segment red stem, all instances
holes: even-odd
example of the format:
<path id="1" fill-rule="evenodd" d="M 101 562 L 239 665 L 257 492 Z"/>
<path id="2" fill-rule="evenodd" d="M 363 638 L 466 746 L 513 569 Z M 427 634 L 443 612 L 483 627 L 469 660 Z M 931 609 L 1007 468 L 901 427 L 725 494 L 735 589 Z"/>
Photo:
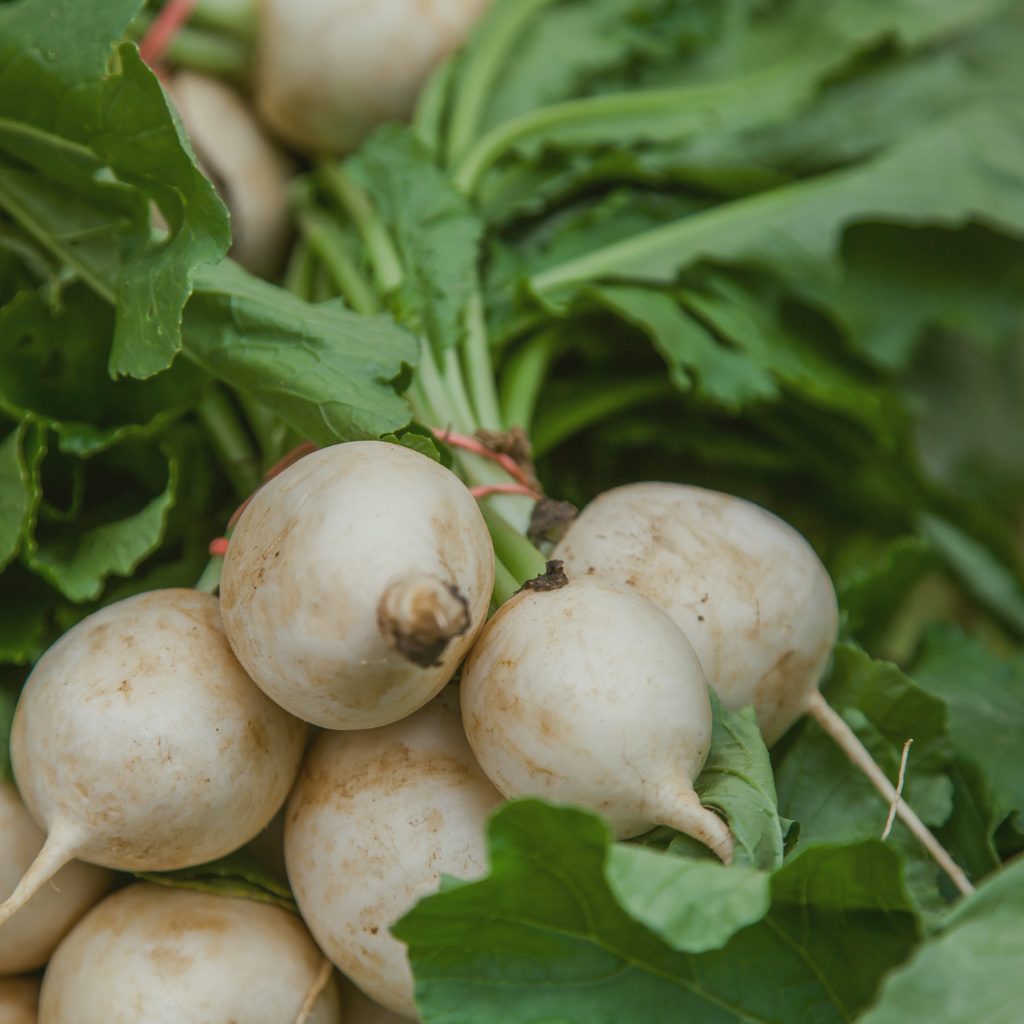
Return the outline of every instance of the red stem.
<path id="1" fill-rule="evenodd" d="M 165 53 L 178 33 L 188 22 L 199 0 L 168 0 L 155 19 L 139 45 L 139 50 L 142 60 L 159 74 L 158 67 Z"/>
<path id="2" fill-rule="evenodd" d="M 509 494 L 524 495 L 532 498 L 538 502 L 542 496 L 532 489 L 522 484 L 493 484 L 491 485 L 480 485 L 468 488 L 472 495 L 478 499 L 494 494 Z"/>

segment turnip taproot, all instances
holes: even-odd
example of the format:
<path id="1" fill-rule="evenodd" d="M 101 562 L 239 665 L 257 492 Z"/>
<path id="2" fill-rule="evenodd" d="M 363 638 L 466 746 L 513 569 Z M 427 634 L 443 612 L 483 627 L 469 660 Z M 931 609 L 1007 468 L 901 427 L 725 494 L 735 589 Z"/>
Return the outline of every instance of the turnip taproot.
<path id="1" fill-rule="evenodd" d="M 422 896 L 437 889 L 441 872 L 466 879 L 485 874 L 487 864 L 483 833 L 486 817 L 502 799 L 476 763 L 460 723 L 457 689 L 453 686 L 406 719 L 371 731 L 322 734 L 313 745 L 288 804 L 285 831 L 285 849 L 289 878 L 301 911 L 314 937 L 331 960 L 372 998 L 397 1013 L 415 1019 L 411 974 L 405 948 L 387 929 Z"/>
<path id="2" fill-rule="evenodd" d="M 0 1024 L 37 1024 L 37 1016 L 39 997 L 40 982 L 32 978 L 0 978 Z"/>
<path id="3" fill-rule="evenodd" d="M 435 65 L 458 46 L 488 4 L 486 0 L 262 0 L 254 95 L 260 114 L 274 131 L 293 145 L 310 152 L 353 150 L 379 123 L 408 116 L 419 91 Z"/>
<path id="4" fill-rule="evenodd" d="M 267 139 L 239 95 L 222 82 L 190 72 L 179 72 L 167 84 L 166 88 L 189 134 L 200 168 L 213 182 L 230 212 L 232 235 L 231 256 L 253 273 L 266 277 L 274 275 L 283 265 L 291 232 L 287 183 L 295 169 L 289 159 Z"/>
<path id="5" fill-rule="evenodd" d="M 643 595 L 665 610 L 693 643 L 708 680 L 727 709 L 736 710 L 753 703 L 765 742 L 771 745 L 803 714 L 811 714 L 862 770 L 963 892 L 974 891 L 965 874 L 903 800 L 846 723 L 824 700 L 817 688 L 834 646 L 838 621 L 837 601 L 829 575 L 807 540 L 784 521 L 751 502 L 729 495 L 682 484 L 652 482 L 627 485 L 603 493 L 585 508 L 552 552 L 552 557 L 563 560 L 568 573 L 592 574 Z"/>
<path id="6" fill-rule="evenodd" d="M 424 455 L 395 444 L 373 441 L 344 443 L 309 454 L 266 484 L 251 500 L 232 535 L 224 565 L 220 591 L 225 630 L 238 659 L 265 693 L 293 714 L 327 729 L 368 729 L 405 717 L 430 700 L 449 680 L 485 621 L 494 580 L 494 553 L 484 520 L 471 493 L 454 474 Z"/>
<path id="7" fill-rule="evenodd" d="M 60 944 L 47 969 L 40 998 L 39 1024 L 230 1024 L 295 1024 L 308 997 L 321 985 L 306 1024 L 337 1024 L 341 1019 L 334 982 L 324 972 L 326 961 L 300 919 L 279 906 L 142 882 L 116 893 L 95 907 Z"/>
<path id="8" fill-rule="evenodd" d="M 72 860 L 53 877 L 52 885 L 44 886 L 14 920 L 0 931 L 0 976 L 30 971 L 43 966 L 60 940 L 81 916 L 106 893 L 113 881 L 113 873 L 95 866 Z M 9 897 L 42 848 L 46 837 L 32 819 L 13 785 L 0 782 L 0 898 Z"/>
<path id="9" fill-rule="evenodd" d="M 734 840 L 724 820 L 701 804 L 692 787 L 710 749 L 712 714 L 704 675 L 694 650 L 673 621 L 650 601 L 591 577 L 562 578 L 558 582 L 525 589 L 503 605 L 489 622 L 463 668 L 461 699 L 466 732 L 476 757 L 492 782 L 507 797 L 535 794 L 590 805 L 608 817 L 619 839 L 637 835 L 659 824 L 668 824 L 704 842 L 728 864 Z"/>
<path id="10" fill-rule="evenodd" d="M 27 681 L 16 710 L 11 737 L 12 764 L 21 795 L 35 822 L 47 831 L 46 844 L 10 898 L 0 908 L 0 925 L 73 857 L 127 871 L 171 870 L 215 859 L 237 849 L 265 826 L 285 799 L 301 762 L 307 728 L 263 695 L 240 667 L 224 637 L 216 598 L 195 591 L 171 589 L 140 594 L 97 611 L 73 627 L 43 655 Z"/>

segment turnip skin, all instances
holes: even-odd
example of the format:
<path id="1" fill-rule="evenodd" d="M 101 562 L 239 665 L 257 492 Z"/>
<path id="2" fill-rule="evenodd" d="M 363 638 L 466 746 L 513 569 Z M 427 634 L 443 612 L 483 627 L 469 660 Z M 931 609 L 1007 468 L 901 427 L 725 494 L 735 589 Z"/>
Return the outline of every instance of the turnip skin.
<path id="1" fill-rule="evenodd" d="M 705 680 L 698 659 L 687 639 L 667 615 L 646 599 L 596 578 L 572 576 L 560 589 L 520 592 L 500 608 L 487 625 L 464 666 L 460 691 L 465 729 L 479 763 L 496 787 L 507 797 L 535 795 L 592 806 L 608 818 L 618 838 L 627 838 L 666 823 L 708 844 L 726 863 L 732 859 L 732 836 L 723 820 L 702 806 L 692 787 L 711 746 L 712 713 Z"/>
<path id="2" fill-rule="evenodd" d="M 37 1024 L 37 1017 L 40 982 L 32 978 L 0 978 L 0 1024 Z"/>
<path id="3" fill-rule="evenodd" d="M 218 858 L 238 848 L 265 827 L 287 795 L 302 758 L 307 726 L 280 709 L 255 686 L 235 659 L 223 634 L 217 599 L 197 591 L 172 589 L 139 594 L 93 613 L 66 633 L 40 659 L 25 685 L 15 714 L 11 737 L 12 764 L 23 800 L 36 823 L 48 831 L 45 847 L 10 899 L 0 909 L 0 924 L 72 857 L 121 870 L 172 870 Z"/>
<path id="4" fill-rule="evenodd" d="M 341 730 L 373 728 L 403 718 L 431 699 L 449 680 L 484 623 L 493 587 L 494 556 L 489 534 L 476 502 L 458 477 L 427 457 L 399 445 L 371 441 L 346 443 L 312 453 L 266 484 L 251 500 L 232 535 L 221 582 L 221 606 L 227 635 L 240 661 L 264 692 L 293 714 L 326 729 Z M 418 659 L 395 640 L 398 633 L 425 644 Z M 423 631 L 432 620 L 438 628 L 433 635 Z"/>
<path id="5" fill-rule="evenodd" d="M 255 100 L 261 116 L 274 131 L 294 146 L 309 152 L 354 150 L 377 124 L 409 116 L 419 91 L 436 64 L 459 45 L 488 4 L 486 0 L 263 0 L 255 82 Z"/>
<path id="6" fill-rule="evenodd" d="M 285 852 L 290 882 L 304 917 L 319 945 L 335 964 L 374 1000 L 400 1015 L 416 1020 L 411 975 L 405 947 L 390 935 L 387 928 L 427 893 L 436 891 L 441 872 L 469 880 L 487 871 L 484 826 L 489 813 L 502 799 L 476 763 L 460 723 L 457 687 L 451 686 L 409 718 L 378 729 L 349 733 L 323 733 L 314 743 L 288 805 L 285 830 Z"/>
<path id="7" fill-rule="evenodd" d="M 686 485 L 653 482 L 627 485 L 603 493 L 586 507 L 553 551 L 570 575 L 593 574 L 643 595 L 667 612 L 694 646 L 708 681 L 729 711 L 753 703 L 765 743 L 774 743 L 806 710 L 834 647 L 838 622 L 837 600 L 829 575 L 808 542 L 784 521 L 756 505 L 736 497 Z"/>
<path id="8" fill-rule="evenodd" d="M 73 860 L 54 876 L 52 885 L 44 886 L 18 916 L 0 931 L 0 976 L 31 971 L 43 966 L 61 939 L 80 917 L 108 891 L 115 877 L 108 870 Z M 32 819 L 13 785 L 0 782 L 0 899 L 9 896 L 42 848 L 46 837 Z M 0 1024 L 5 1020 L 0 1011 Z"/>
<path id="9" fill-rule="evenodd" d="M 299 917 L 271 904 L 143 883 L 119 891 L 95 907 L 57 948 L 43 980 L 39 1024 L 228 1024 L 293 1024 L 325 961 Z M 329 980 L 307 1021 L 317 1024 L 337 1024 L 341 1019 L 335 987 Z"/>
<path id="10" fill-rule="evenodd" d="M 284 263 L 292 230 L 289 211 L 288 180 L 295 171 L 294 165 L 263 133 L 250 110 L 235 91 L 220 81 L 191 72 L 180 72 L 165 86 L 188 132 L 201 169 L 215 184 L 231 214 L 232 244 L 230 255 L 253 273 L 265 277 L 273 277 Z"/>

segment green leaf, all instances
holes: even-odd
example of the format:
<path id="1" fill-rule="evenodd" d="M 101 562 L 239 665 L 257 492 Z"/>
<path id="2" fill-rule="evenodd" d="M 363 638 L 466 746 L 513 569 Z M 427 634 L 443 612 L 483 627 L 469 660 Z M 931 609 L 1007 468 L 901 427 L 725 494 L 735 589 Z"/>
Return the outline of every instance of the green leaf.
<path id="1" fill-rule="evenodd" d="M 1013 574 L 983 545 L 943 518 L 924 512 L 918 519 L 918 527 L 935 549 L 972 594 L 1018 632 L 1024 635 L 1024 597 Z"/>
<path id="2" fill-rule="evenodd" d="M 1020 966 L 1024 959 L 1024 859 L 1018 858 L 1012 865 L 990 877 L 976 893 L 963 900 L 945 919 L 938 934 L 925 943 L 907 964 L 894 972 L 883 983 L 877 1003 L 859 1020 L 863 1024 L 1016 1024 L 1024 1018 L 1024 990 L 1020 983 Z"/>
<path id="3" fill-rule="evenodd" d="M 724 709 L 714 692 L 709 689 L 713 715 L 712 739 L 708 757 L 694 787 L 703 804 L 719 808 L 724 814 L 736 840 L 734 863 L 772 871 L 782 865 L 783 839 L 771 761 L 757 725 L 753 705 L 735 713 Z"/>
<path id="4" fill-rule="evenodd" d="M 175 503 L 179 466 L 177 460 L 171 456 L 168 460 L 168 478 L 165 490 L 138 513 L 117 521 L 107 523 L 82 533 L 75 531 L 60 539 L 52 541 L 34 541 L 25 559 L 28 566 L 72 601 L 79 603 L 97 599 L 102 592 L 105 580 L 109 575 L 130 576 L 142 561 L 155 552 L 162 542 L 169 512 Z"/>
<path id="5" fill-rule="evenodd" d="M 707 860 L 694 860 L 626 844 L 614 844 L 609 848 L 605 871 L 608 883 L 619 904 L 633 917 L 659 936 L 674 949 L 694 953 L 721 948 L 739 929 L 763 919 L 771 903 L 769 875 L 754 868 L 737 866 L 729 867 Z"/>
<path id="6" fill-rule="evenodd" d="M 957 753 L 980 772 L 980 790 L 987 834 L 991 835 L 1008 815 L 1024 812 L 1024 746 L 1020 743 L 1024 730 L 1024 654 L 1002 659 L 996 656 L 977 639 L 965 636 L 952 628 L 935 627 L 926 634 L 924 649 L 913 670 L 913 677 L 923 689 L 945 702 L 949 709 L 950 732 Z"/>
<path id="7" fill-rule="evenodd" d="M 289 887 L 280 881 L 249 851 L 241 849 L 221 859 L 187 868 L 166 872 L 135 872 L 136 877 L 161 885 L 205 892 L 227 897 L 245 898 L 277 905 L 297 915 L 298 909 Z"/>
<path id="8" fill-rule="evenodd" d="M 4 568 L 18 553 L 27 537 L 31 535 L 41 495 L 39 479 L 39 466 L 46 451 L 46 431 L 44 426 L 36 422 L 35 417 L 27 415 L 0 445 L 0 569 Z"/>
<path id="9" fill-rule="evenodd" d="M 854 168 L 826 174 L 726 204 L 613 245 L 532 276 L 531 290 L 550 301 L 586 282 L 613 276 L 672 284 L 678 273 L 701 259 L 759 265 L 807 289 L 815 281 L 822 290 L 840 280 L 839 247 L 844 227 L 859 220 L 887 220 L 902 223 L 926 222 L 955 227 L 979 218 L 1007 233 L 1024 234 L 1024 124 L 998 107 L 979 106 L 956 113 L 914 134 L 873 161 Z"/>
<path id="10" fill-rule="evenodd" d="M 315 444 L 323 446 L 341 441 L 376 438 L 409 423 L 409 408 L 391 385 L 404 366 L 416 364 L 419 348 L 415 337 L 386 317 L 354 314 L 335 301 L 312 305 L 248 274 L 230 260 L 196 274 L 196 293 L 186 309 L 184 327 L 187 356 L 206 370 L 261 403 Z"/>
<path id="11" fill-rule="evenodd" d="M 486 878 L 424 899 L 391 929 L 409 948 L 421 1018 L 429 1024 L 488 1024 L 556 1020 L 582 1024 L 621 1024 L 628 1021 L 793 1024 L 810 1020 L 823 1024 L 848 1020 L 872 997 L 882 973 L 905 958 L 918 934 L 912 910 L 903 890 L 899 857 L 876 841 L 849 848 L 809 850 L 786 865 L 771 880 L 772 908 L 762 920 L 735 933 L 724 948 L 698 954 L 678 953 L 629 915 L 616 903 L 604 874 L 611 840 L 607 826 L 591 812 L 523 799 L 506 805 L 493 814 L 488 830 L 492 874 Z"/>
<path id="12" fill-rule="evenodd" d="M 0 147 L 32 171 L 6 168 L 0 176 L 0 202 L 40 244 L 77 269 L 98 294 L 118 305 L 110 372 L 146 378 L 169 366 L 180 346 L 180 313 L 191 291 L 191 274 L 199 264 L 219 261 L 231 242 L 226 211 L 210 183 L 198 170 L 184 131 L 155 75 L 141 60 L 133 43 L 112 48 L 140 6 L 138 0 L 122 0 L 98 6 L 65 0 L 25 0 L 0 7 Z M 157 203 L 170 229 L 165 241 L 152 241 L 148 228 L 148 201 Z M 69 219 L 54 201 L 57 184 L 76 193 L 67 200 L 77 206 L 77 217 Z M 84 247 L 74 245 L 84 229 L 94 240 Z M 81 219 L 92 216 L 94 223 L 86 228 Z"/>
<path id="13" fill-rule="evenodd" d="M 403 269 L 403 279 L 391 301 L 398 319 L 429 338 L 436 355 L 459 343 L 465 332 L 464 316 L 467 304 L 477 285 L 477 257 L 482 225 L 465 200 L 434 163 L 430 152 L 410 130 L 396 124 L 380 128 L 353 158 L 346 163 L 347 170 L 370 197 L 392 236 Z"/>
<path id="14" fill-rule="evenodd" d="M 0 685 L 0 781 L 13 784 L 14 780 L 10 757 L 10 733 L 18 698 L 17 694 L 5 685 Z"/>
<path id="15" fill-rule="evenodd" d="M 60 596 L 18 562 L 8 567 L 0 577 L 0 663 L 23 665 L 33 663 L 42 655 L 53 636 L 53 613 Z"/>
<path id="16" fill-rule="evenodd" d="M 604 286 L 589 293 L 608 308 L 648 334 L 669 368 L 670 379 L 682 391 L 689 391 L 693 385 L 690 373 L 696 373 L 699 392 L 709 399 L 737 409 L 749 401 L 776 399 L 779 390 L 768 372 L 745 354 L 721 344 L 700 322 L 690 315 L 666 293 L 651 289 L 627 286 Z"/>

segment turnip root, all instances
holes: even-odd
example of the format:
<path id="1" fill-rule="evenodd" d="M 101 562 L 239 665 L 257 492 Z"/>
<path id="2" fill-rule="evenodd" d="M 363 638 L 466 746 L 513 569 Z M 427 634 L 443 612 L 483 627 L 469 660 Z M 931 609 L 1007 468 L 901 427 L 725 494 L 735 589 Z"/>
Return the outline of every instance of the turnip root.
<path id="1" fill-rule="evenodd" d="M 493 586 L 494 556 L 489 534 L 474 498 L 455 475 L 424 455 L 395 444 L 372 441 L 341 444 L 309 454 L 265 485 L 250 501 L 230 540 L 219 591 L 226 633 L 241 663 L 264 692 L 290 712 L 317 725 L 334 730 L 372 728 L 403 718 L 431 699 L 451 677 L 485 621 Z"/>
<path id="2" fill-rule="evenodd" d="M 34 970 L 44 965 L 58 943 L 79 918 L 106 893 L 113 881 L 113 875 L 104 869 L 73 860 L 54 876 L 52 885 L 44 886 L 14 920 L 0 931 L 0 975 L 15 974 Z M 0 782 L 0 899 L 10 895 L 41 849 L 46 838 L 32 819 L 13 785 Z"/>
<path id="3" fill-rule="evenodd" d="M 39 997 L 40 982 L 32 978 L 0 978 L 0 1024 L 37 1024 L 37 1016 Z"/>
<path id="4" fill-rule="evenodd" d="M 215 185 L 231 214 L 232 244 L 230 255 L 253 273 L 271 278 L 283 265 L 291 232 L 287 183 L 294 170 L 291 161 L 266 138 L 247 107 L 235 91 L 217 80 L 190 72 L 180 72 L 165 86 L 189 134 L 200 168 Z"/>
<path id="5" fill-rule="evenodd" d="M 787 523 L 756 505 L 733 496 L 686 485 L 651 482 L 623 486 L 604 493 L 586 507 L 553 551 L 551 557 L 563 560 L 567 573 L 592 574 L 639 593 L 665 610 L 691 641 L 709 682 L 727 709 L 736 710 L 753 703 L 765 742 L 771 745 L 802 715 L 810 713 L 867 775 L 889 804 L 897 801 L 894 787 L 844 721 L 821 696 L 817 688 L 834 646 L 838 620 L 837 600 L 829 575 L 808 542 Z M 902 798 L 896 812 L 963 892 L 974 891 L 967 877 Z"/>
<path id="6" fill-rule="evenodd" d="M 557 589 L 525 589 L 503 605 L 489 622 L 464 666 L 461 688 L 465 729 L 474 753 L 491 781 L 507 798 L 533 794 L 592 806 L 609 818 L 618 839 L 636 835 L 665 823 L 702 841 L 729 863 L 734 840 L 724 821 L 700 803 L 692 784 L 703 766 L 711 741 L 712 715 L 705 679 L 698 658 L 684 635 L 665 613 L 644 598 L 591 577 L 562 578 Z"/>
<path id="7" fill-rule="evenodd" d="M 263 0 L 254 92 L 259 113 L 276 133 L 298 148 L 313 152 L 354 150 L 377 124 L 408 116 L 418 93 L 435 65 L 460 44 L 487 4 L 487 0 Z"/>
<path id="8" fill-rule="evenodd" d="M 58 948 L 45 974 L 40 1003 L 39 1024 L 229 1024 L 294 1024 L 301 1019 L 310 1024 L 337 1024 L 341 1020 L 337 995 L 325 961 L 300 919 L 282 908 L 265 903 L 143 883 L 121 890 L 98 905 L 78 924 Z M 311 1013 L 304 1018 L 299 1014 L 310 995 Z"/>
<path id="9" fill-rule="evenodd" d="M 0 908 L 0 925 L 48 880 L 74 857 L 107 867 L 133 871 L 171 870 L 219 858 L 244 844 L 265 826 L 285 799 L 300 764 L 307 728 L 263 695 L 238 664 L 224 636 L 216 598 L 191 590 L 164 590 L 140 594 L 97 611 L 72 628 L 43 655 L 27 681 L 16 710 L 11 737 L 12 764 L 21 795 L 35 822 L 48 832 L 44 847 L 11 896 Z"/>
<path id="10" fill-rule="evenodd" d="M 672 483 L 640 483 L 617 488 L 601 495 L 584 509 L 551 554 L 563 562 L 568 575 L 592 574 L 645 596 L 669 614 L 693 645 L 708 681 L 727 709 L 735 711 L 753 703 L 766 744 L 774 743 L 806 710 L 806 704 L 828 662 L 836 637 L 838 614 L 835 593 L 826 570 L 806 540 L 784 521 L 751 503 L 729 495 Z"/>
<path id="11" fill-rule="evenodd" d="M 315 742 L 287 806 L 285 850 L 290 882 L 303 915 L 315 939 L 332 961 L 367 994 L 397 1014 L 416 1019 L 411 975 L 405 948 L 387 929 L 424 895 L 437 889 L 441 872 L 466 879 L 485 874 L 487 865 L 483 833 L 487 815 L 502 799 L 477 765 L 461 727 L 457 690 L 453 685 L 409 718 L 381 728 L 353 733 L 323 733 Z"/>

